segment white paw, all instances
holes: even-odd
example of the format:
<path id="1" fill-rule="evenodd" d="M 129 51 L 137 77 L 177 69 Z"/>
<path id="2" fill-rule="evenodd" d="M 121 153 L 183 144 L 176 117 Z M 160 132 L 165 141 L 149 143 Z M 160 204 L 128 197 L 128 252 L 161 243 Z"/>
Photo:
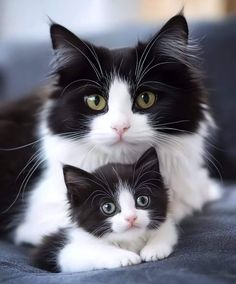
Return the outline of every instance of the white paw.
<path id="1" fill-rule="evenodd" d="M 98 250 L 91 251 L 87 250 L 84 255 L 82 250 L 76 250 L 76 248 L 69 246 L 61 252 L 58 259 L 59 261 L 59 266 L 62 272 L 77 272 L 93 270 L 102 269 L 108 269 L 137 264 L 141 262 L 141 257 L 135 253 L 121 249 L 111 249 L 110 251 L 106 250 L 102 251 Z"/>
<path id="2" fill-rule="evenodd" d="M 167 257 L 171 254 L 173 250 L 173 246 L 170 245 L 166 243 L 160 243 L 158 244 L 149 244 L 147 245 L 141 250 L 140 255 L 142 259 L 142 260 L 147 262 L 150 261 L 154 261 L 162 259 Z"/>
<path id="3" fill-rule="evenodd" d="M 137 254 L 133 252 L 124 250 L 120 250 L 108 257 L 107 258 L 105 261 L 100 262 L 101 268 L 112 268 L 124 266 L 127 266 L 141 263 L 141 257 Z"/>

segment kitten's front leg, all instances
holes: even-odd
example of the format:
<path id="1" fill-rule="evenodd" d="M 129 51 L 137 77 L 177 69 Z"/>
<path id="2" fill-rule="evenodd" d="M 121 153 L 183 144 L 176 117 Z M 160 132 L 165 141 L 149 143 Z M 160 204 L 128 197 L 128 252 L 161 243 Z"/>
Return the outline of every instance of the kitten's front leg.
<path id="1" fill-rule="evenodd" d="M 141 262 L 141 257 L 137 254 L 133 252 L 112 245 L 83 232 L 79 232 L 77 236 L 76 235 L 79 230 L 75 230 L 70 232 L 70 236 L 69 241 L 60 252 L 57 258 L 59 270 L 62 272 L 76 272 L 92 270 L 99 269 L 107 269 L 130 265 L 137 264 Z M 72 234 L 76 234 L 73 237 Z"/>
<path id="2" fill-rule="evenodd" d="M 176 227 L 173 221 L 169 218 L 158 228 L 158 229 L 150 231 L 150 236 L 146 244 L 142 250 L 141 249 L 140 255 L 143 261 L 153 261 L 162 259 L 168 257 L 173 251 L 173 249 L 176 244 L 178 239 L 178 235 Z"/>

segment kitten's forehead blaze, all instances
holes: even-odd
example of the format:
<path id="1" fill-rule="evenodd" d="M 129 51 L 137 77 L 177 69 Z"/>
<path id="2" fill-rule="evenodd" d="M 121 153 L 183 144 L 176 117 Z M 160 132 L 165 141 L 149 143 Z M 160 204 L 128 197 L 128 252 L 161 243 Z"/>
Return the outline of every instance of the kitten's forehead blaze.
<path id="1" fill-rule="evenodd" d="M 121 213 L 123 213 L 127 215 L 131 215 L 135 213 L 135 202 L 134 197 L 127 185 L 123 184 L 119 184 L 119 193 L 118 200 L 121 211 Z"/>

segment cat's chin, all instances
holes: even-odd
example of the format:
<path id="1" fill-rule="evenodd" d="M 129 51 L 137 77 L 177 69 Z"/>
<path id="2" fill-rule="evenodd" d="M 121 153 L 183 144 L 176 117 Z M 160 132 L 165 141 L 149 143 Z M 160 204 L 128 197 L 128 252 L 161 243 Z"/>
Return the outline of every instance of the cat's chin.
<path id="1" fill-rule="evenodd" d="M 104 154 L 111 155 L 115 158 L 115 156 L 119 157 L 126 156 L 126 159 L 131 160 L 128 162 L 133 162 L 137 159 L 137 155 L 141 155 L 143 153 L 148 149 L 149 145 L 142 144 L 138 143 L 130 142 L 122 140 L 117 141 L 105 144 L 99 145 L 99 147 Z M 121 162 L 120 159 L 117 161 Z"/>

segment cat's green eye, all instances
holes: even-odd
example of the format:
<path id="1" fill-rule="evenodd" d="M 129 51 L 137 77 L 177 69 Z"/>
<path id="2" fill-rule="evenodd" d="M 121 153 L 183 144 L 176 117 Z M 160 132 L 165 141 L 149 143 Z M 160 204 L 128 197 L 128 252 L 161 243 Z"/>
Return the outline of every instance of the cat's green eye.
<path id="1" fill-rule="evenodd" d="M 103 96 L 96 94 L 92 94 L 94 95 L 90 95 L 86 97 L 86 102 L 87 104 L 90 109 L 98 111 L 102 111 L 106 106 L 106 101 Z"/>
<path id="2" fill-rule="evenodd" d="M 101 207 L 102 212 L 106 215 L 111 215 L 116 211 L 116 207 L 114 203 L 110 202 L 106 202 L 108 203 L 104 203 Z"/>
<path id="3" fill-rule="evenodd" d="M 143 196 L 139 196 L 136 201 L 136 202 L 139 208 L 140 207 L 147 207 L 149 204 L 150 200 L 148 196 L 142 195 Z"/>
<path id="4" fill-rule="evenodd" d="M 156 96 L 153 92 L 149 91 L 145 91 L 141 93 L 140 93 L 136 99 L 135 103 L 138 108 L 143 109 L 147 109 L 154 105 L 154 104 L 156 101 Z"/>

